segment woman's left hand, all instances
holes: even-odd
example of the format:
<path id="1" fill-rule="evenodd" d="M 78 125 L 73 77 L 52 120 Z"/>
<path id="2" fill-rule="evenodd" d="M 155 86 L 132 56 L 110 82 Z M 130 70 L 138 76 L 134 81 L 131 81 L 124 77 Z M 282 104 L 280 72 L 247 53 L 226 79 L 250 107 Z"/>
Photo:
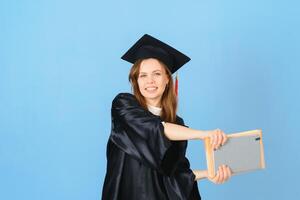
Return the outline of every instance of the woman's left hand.
<path id="1" fill-rule="evenodd" d="M 220 166 L 219 166 L 218 170 L 215 176 L 213 177 L 208 177 L 208 179 L 212 182 L 216 184 L 222 184 L 229 180 L 230 179 L 232 174 L 230 168 L 228 166 L 222 165 Z"/>

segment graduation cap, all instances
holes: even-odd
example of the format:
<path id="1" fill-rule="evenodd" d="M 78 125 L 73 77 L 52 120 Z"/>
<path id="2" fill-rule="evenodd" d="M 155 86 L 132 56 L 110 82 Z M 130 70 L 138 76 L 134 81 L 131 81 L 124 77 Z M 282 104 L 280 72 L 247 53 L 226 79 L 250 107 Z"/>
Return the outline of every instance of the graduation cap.
<path id="1" fill-rule="evenodd" d="M 190 58 L 167 44 L 147 34 L 145 34 L 121 57 L 122 59 L 131 63 L 135 63 L 137 60 L 142 59 L 151 58 L 155 58 L 163 62 L 168 68 L 171 72 L 172 74 L 175 72 L 186 63 L 191 60 L 190 59 Z"/>
<path id="2" fill-rule="evenodd" d="M 185 64 L 190 61 L 190 58 L 181 52 L 172 47 L 165 43 L 147 34 L 145 34 L 121 57 L 122 59 L 131 63 L 135 63 L 136 61 L 140 59 L 155 58 L 163 62 L 168 68 L 171 72 L 172 74 L 175 72 Z M 176 73 L 175 84 L 175 91 L 177 97 L 178 95 L 178 76 Z"/>

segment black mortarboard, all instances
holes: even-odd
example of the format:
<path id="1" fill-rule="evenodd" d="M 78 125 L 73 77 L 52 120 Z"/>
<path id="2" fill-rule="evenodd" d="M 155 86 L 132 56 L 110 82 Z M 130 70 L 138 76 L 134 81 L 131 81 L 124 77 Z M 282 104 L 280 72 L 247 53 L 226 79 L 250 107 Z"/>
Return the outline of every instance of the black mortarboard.
<path id="1" fill-rule="evenodd" d="M 140 38 L 121 58 L 131 63 L 135 63 L 138 59 L 155 58 L 158 59 L 164 63 L 170 69 L 171 73 L 175 72 L 186 63 L 191 60 L 190 59 L 190 58 L 172 47 L 157 39 L 147 34 L 146 34 Z"/>

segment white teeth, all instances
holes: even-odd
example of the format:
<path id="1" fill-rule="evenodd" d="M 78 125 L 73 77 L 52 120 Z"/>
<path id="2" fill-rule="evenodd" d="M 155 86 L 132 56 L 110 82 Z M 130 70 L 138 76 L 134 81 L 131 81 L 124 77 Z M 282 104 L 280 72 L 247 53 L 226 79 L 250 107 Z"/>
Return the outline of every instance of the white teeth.
<path id="1" fill-rule="evenodd" d="M 157 89 L 157 87 L 150 87 L 146 88 L 146 90 L 153 91 Z"/>

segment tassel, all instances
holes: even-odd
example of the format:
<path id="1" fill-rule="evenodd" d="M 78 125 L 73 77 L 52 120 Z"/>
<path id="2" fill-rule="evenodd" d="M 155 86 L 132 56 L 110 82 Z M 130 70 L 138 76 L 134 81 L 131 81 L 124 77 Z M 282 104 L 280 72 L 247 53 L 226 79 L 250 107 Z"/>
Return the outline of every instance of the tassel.
<path id="1" fill-rule="evenodd" d="M 178 73 L 176 73 L 175 84 L 175 92 L 177 98 L 178 96 Z"/>

